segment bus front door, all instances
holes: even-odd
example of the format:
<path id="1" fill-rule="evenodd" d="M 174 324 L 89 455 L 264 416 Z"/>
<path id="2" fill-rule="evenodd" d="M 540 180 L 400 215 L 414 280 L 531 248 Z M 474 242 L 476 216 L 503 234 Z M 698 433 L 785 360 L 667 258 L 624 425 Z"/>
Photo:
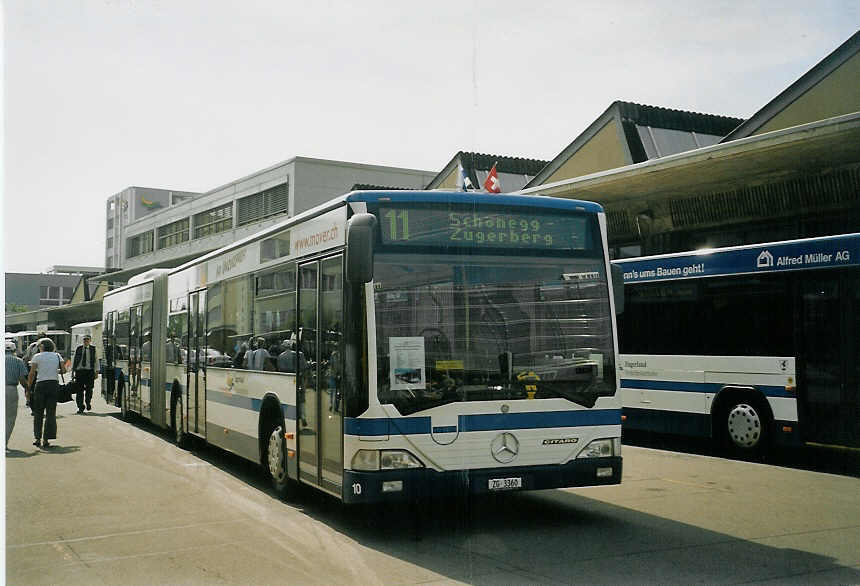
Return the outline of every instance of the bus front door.
<path id="1" fill-rule="evenodd" d="M 187 393 L 188 397 L 186 418 L 189 432 L 205 438 L 206 426 L 205 398 L 206 382 L 206 366 L 207 362 L 206 349 L 206 290 L 200 290 L 189 295 L 188 351 L 187 366 Z"/>
<path id="2" fill-rule="evenodd" d="M 318 465 L 319 447 L 319 419 L 317 377 L 317 362 L 318 280 L 319 271 L 318 262 L 312 262 L 299 266 L 299 301 L 298 330 L 299 356 L 303 356 L 304 360 L 299 359 L 296 378 L 297 392 L 297 419 L 299 466 L 299 477 L 301 481 L 316 486 L 320 486 Z"/>
<path id="3" fill-rule="evenodd" d="M 108 312 L 104 316 L 102 335 L 102 345 L 103 351 L 100 386 L 102 396 L 107 403 L 114 404 L 115 379 L 114 378 L 114 346 L 115 342 L 114 325 L 116 312 Z"/>
<path id="4" fill-rule="evenodd" d="M 297 376 L 299 475 L 302 481 L 341 497 L 343 470 L 342 396 L 341 383 L 342 362 L 343 282 L 342 255 L 330 258 L 305 264 L 299 267 L 299 307 L 298 326 L 300 345 L 305 367 Z"/>

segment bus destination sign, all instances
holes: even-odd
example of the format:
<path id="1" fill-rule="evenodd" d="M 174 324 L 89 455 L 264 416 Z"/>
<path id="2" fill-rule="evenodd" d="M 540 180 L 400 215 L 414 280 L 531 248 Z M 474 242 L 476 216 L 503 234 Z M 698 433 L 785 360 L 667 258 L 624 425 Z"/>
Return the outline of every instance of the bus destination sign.
<path id="1" fill-rule="evenodd" d="M 378 211 L 383 243 L 395 245 L 428 245 L 477 248 L 508 248 L 542 250 L 587 250 L 591 241 L 588 219 L 584 216 L 511 211 L 485 212 L 453 211 L 449 208 L 437 209 L 402 207 L 383 207 Z"/>

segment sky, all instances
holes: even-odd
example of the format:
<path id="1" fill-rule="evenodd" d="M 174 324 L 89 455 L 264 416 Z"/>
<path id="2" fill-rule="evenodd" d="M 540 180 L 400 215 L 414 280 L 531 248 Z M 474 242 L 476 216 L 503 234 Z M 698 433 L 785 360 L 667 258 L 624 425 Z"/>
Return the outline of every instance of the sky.
<path id="1" fill-rule="evenodd" d="M 728 116 L 749 117 L 858 30 L 860 6 L 856 1 L 589 1 L 435 0 L 431 2 L 394 1 L 188 0 L 7 0 L 3 1 L 2 256 L 5 272 L 42 272 L 54 265 L 104 266 L 105 200 L 129 185 L 204 192 L 297 155 L 439 172 L 458 150 L 551 160 L 615 100 Z"/>

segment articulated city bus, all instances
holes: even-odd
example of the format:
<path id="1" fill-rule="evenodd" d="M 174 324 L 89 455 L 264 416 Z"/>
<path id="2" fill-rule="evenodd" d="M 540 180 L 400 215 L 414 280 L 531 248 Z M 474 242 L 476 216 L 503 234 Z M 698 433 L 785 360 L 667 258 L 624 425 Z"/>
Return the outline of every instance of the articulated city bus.
<path id="1" fill-rule="evenodd" d="M 843 235 L 612 261 L 622 269 L 625 286 L 625 311 L 619 320 L 621 393 L 625 428 L 711 437 L 742 453 L 765 450 L 771 443 L 794 445 L 805 442 L 860 447 L 860 234 Z"/>
<path id="2" fill-rule="evenodd" d="M 200 440 L 261 464 L 281 495 L 298 483 L 310 485 L 349 503 L 423 498 L 455 491 L 483 492 L 613 484 L 621 482 L 621 414 L 616 381 L 615 296 L 621 297 L 620 276 L 613 290 L 606 244 L 606 218 L 599 204 L 543 197 L 426 191 L 368 191 L 350 193 L 175 269 L 151 271 L 104 295 L 104 349 L 123 415 L 138 414 L 173 432 L 177 444 Z"/>

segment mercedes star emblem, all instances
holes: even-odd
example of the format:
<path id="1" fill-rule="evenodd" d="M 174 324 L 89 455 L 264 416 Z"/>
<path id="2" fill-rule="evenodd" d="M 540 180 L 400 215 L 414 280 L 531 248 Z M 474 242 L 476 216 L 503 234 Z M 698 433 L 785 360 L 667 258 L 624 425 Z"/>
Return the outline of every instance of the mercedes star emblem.
<path id="1" fill-rule="evenodd" d="M 491 443 L 491 454 L 496 461 L 503 464 L 509 463 L 515 459 L 518 454 L 519 448 L 519 442 L 513 434 L 505 432 L 496 436 Z"/>

